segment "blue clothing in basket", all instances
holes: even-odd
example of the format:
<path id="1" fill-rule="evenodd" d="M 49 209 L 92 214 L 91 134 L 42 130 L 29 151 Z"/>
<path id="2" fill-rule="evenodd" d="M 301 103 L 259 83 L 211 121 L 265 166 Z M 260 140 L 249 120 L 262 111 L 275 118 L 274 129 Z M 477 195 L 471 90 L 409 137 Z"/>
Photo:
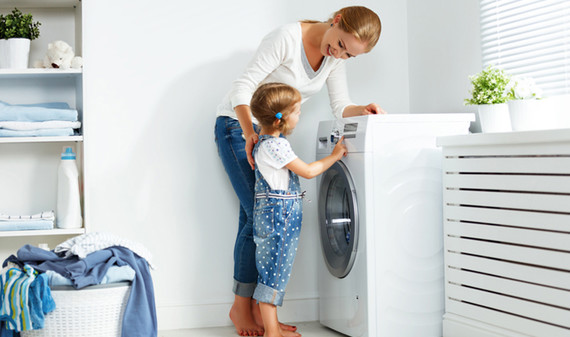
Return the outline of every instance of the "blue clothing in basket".
<path id="1" fill-rule="evenodd" d="M 76 256 L 62 257 L 51 251 L 47 251 L 30 245 L 25 245 L 17 251 L 17 257 L 12 255 L 4 262 L 4 266 L 8 261 L 21 264 L 29 264 L 39 271 L 44 272 L 48 270 L 52 270 L 70 279 L 77 290 L 90 285 L 99 284 L 111 266 L 115 265 L 120 266 L 129 265 L 135 272 L 135 277 L 132 283 L 130 296 L 124 312 L 122 330 L 122 337 L 157 337 L 157 323 L 153 284 L 148 263 L 145 259 L 137 255 L 129 249 L 121 246 L 114 246 L 96 251 L 81 259 Z"/>

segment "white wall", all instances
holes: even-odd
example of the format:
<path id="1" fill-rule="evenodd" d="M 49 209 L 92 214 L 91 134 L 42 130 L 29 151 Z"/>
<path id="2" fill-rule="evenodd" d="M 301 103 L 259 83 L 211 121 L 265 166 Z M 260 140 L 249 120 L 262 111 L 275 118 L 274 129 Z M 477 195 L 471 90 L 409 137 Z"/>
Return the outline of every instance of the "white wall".
<path id="1" fill-rule="evenodd" d="M 464 0 L 460 1 L 446 0 L 408 0 L 408 27 L 410 102 L 411 111 L 421 113 L 441 113 L 476 112 L 476 106 L 465 106 L 462 101 L 468 97 L 468 93 L 471 86 L 468 76 L 480 72 L 482 65 L 481 56 L 479 22 L 479 0 Z M 477 123 L 473 123 L 471 131 L 477 131 L 479 127 Z"/>
<path id="2" fill-rule="evenodd" d="M 159 329 L 168 329 L 231 324 L 227 316 L 232 300 L 232 250 L 237 227 L 238 204 L 216 152 L 213 134 L 216 107 L 234 79 L 245 66 L 263 35 L 279 25 L 301 19 L 325 19 L 337 9 L 355 3 L 351 1 L 253 0 L 236 1 L 218 0 L 197 2 L 171 0 L 155 1 L 95 0 L 83 0 L 83 38 L 85 114 L 86 216 L 90 231 L 108 231 L 142 243 L 154 253 L 154 262 L 159 268 L 153 272 L 159 319 Z M 442 78 L 435 84 L 428 80 L 433 73 L 425 68 L 424 50 L 429 46 L 407 38 L 421 30 L 421 24 L 410 24 L 409 20 L 425 21 L 422 13 L 437 15 L 438 20 L 449 21 L 453 31 L 462 21 L 454 16 L 475 16 L 479 13 L 437 13 L 421 1 L 369 0 L 358 2 L 380 13 L 384 28 L 379 44 L 373 51 L 348 62 L 351 97 L 358 103 L 378 102 L 389 113 L 406 113 L 411 111 L 442 112 L 455 111 L 456 99 L 433 101 L 425 108 L 418 103 L 430 96 L 421 87 L 446 86 L 448 78 Z M 284 321 L 309 321 L 318 319 L 316 265 L 321 260 L 316 224 L 316 180 L 303 180 L 303 184 L 313 202 L 305 204 L 303 233 L 293 274 L 280 316 Z M 326 88 L 304 105 L 302 120 L 290 139 L 298 155 L 306 161 L 314 160 L 314 142 L 318 120 L 331 119 Z M 464 77 L 465 68 L 451 68 L 449 76 Z M 471 10 L 471 6 L 453 5 L 457 8 Z M 463 58 L 461 49 L 453 53 Z M 445 27 L 438 30 L 445 35 Z"/>

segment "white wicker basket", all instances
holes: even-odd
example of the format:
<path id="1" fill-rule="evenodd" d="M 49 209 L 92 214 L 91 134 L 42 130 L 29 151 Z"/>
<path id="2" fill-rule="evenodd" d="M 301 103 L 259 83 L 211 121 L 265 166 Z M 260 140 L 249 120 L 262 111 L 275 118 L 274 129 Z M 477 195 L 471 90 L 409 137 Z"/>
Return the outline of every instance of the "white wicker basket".
<path id="1" fill-rule="evenodd" d="M 129 282 L 111 284 L 94 286 L 77 290 L 71 287 L 57 288 L 52 289 L 52 296 L 56 304 L 56 309 L 45 316 L 45 324 L 43 329 L 26 331 L 21 332 L 21 337 L 121 337 L 123 315 L 129 296 L 131 287 Z"/>

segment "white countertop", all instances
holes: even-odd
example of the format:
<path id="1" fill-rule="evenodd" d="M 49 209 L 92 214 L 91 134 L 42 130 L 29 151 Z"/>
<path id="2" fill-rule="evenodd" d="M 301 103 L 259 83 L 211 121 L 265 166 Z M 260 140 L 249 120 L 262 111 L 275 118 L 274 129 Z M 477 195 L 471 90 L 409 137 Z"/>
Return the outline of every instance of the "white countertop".
<path id="1" fill-rule="evenodd" d="M 570 141 L 570 128 L 566 128 L 564 129 L 541 130 L 525 131 L 520 131 L 493 133 L 479 133 L 464 135 L 438 137 L 436 142 L 437 146 L 443 147 L 458 146 L 476 146 L 502 144 L 530 144 L 545 143 L 566 142 Z"/>

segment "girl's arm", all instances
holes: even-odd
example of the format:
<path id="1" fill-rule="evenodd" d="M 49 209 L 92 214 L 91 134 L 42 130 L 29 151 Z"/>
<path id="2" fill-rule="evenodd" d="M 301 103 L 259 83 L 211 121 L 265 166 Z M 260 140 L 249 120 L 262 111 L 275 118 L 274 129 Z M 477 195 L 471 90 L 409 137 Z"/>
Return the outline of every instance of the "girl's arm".
<path id="1" fill-rule="evenodd" d="M 288 169 L 300 176 L 307 179 L 311 179 L 321 174 L 333 165 L 337 161 L 347 154 L 347 147 L 341 142 L 345 139 L 342 137 L 335 146 L 331 155 L 317 161 L 308 164 L 297 158 L 286 165 L 287 169 Z"/>

